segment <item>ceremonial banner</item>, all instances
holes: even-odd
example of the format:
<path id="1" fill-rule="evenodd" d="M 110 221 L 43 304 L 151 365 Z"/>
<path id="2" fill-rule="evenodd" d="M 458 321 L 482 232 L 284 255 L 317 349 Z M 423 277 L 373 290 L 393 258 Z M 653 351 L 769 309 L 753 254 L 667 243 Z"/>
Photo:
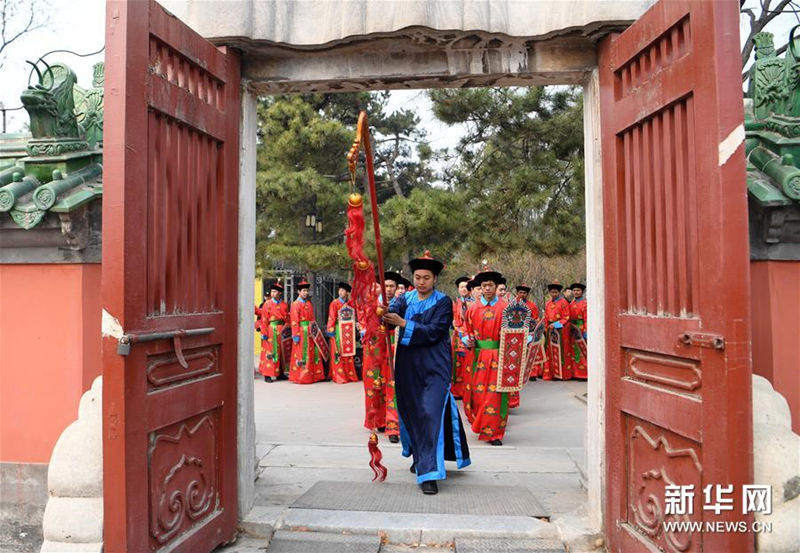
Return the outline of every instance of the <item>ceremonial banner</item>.
<path id="1" fill-rule="evenodd" d="M 530 324 L 531 311 L 525 303 L 514 300 L 503 310 L 503 318 L 501 326 L 497 381 L 496 386 L 496 392 L 516 392 L 520 390 L 523 384 L 524 371 L 526 364 L 528 331 Z"/>
<path id="2" fill-rule="evenodd" d="M 545 339 L 545 323 L 543 318 L 535 327 L 532 334 L 533 336 L 532 340 L 528 346 L 528 350 L 526 360 L 524 378 L 524 384 L 529 381 L 531 374 L 536 375 L 540 374 L 542 370 L 541 368 L 544 364 L 547 358 L 546 354 Z"/>
<path id="3" fill-rule="evenodd" d="M 338 312 L 338 322 L 337 322 L 339 334 L 339 355 L 342 357 L 353 357 L 356 353 L 356 323 L 355 310 L 348 305 L 344 305 Z"/>
<path id="4" fill-rule="evenodd" d="M 578 346 L 580 352 L 584 359 L 588 359 L 587 352 L 587 343 L 583 336 L 582 332 L 574 323 L 569 323 L 568 329 L 570 338 L 574 344 Z"/>
<path id="5" fill-rule="evenodd" d="M 292 331 L 290 325 L 286 323 L 280 334 L 280 342 L 281 356 L 286 367 L 288 366 L 292 353 Z"/>
<path id="6" fill-rule="evenodd" d="M 552 375 L 559 379 L 563 379 L 563 361 L 561 353 L 561 329 L 551 328 L 548 331 L 549 343 L 548 356 L 551 362 L 550 368 L 551 366 Z"/>
<path id="7" fill-rule="evenodd" d="M 310 338 L 316 346 L 320 356 L 324 361 L 328 361 L 330 353 L 329 345 L 327 339 L 315 321 L 311 321 L 309 325 L 309 330 L 308 330 Z"/>

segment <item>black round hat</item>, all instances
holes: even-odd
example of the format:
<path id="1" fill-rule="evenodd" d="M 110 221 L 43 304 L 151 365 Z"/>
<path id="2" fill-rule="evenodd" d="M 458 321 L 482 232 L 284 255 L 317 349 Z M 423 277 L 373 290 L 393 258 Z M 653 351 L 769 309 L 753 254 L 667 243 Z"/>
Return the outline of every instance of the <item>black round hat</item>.
<path id="1" fill-rule="evenodd" d="M 422 269 L 431 271 L 434 275 L 438 275 L 444 268 L 444 263 L 433 258 L 427 249 L 421 257 L 410 260 L 408 264 L 412 271 L 413 272 Z"/>
<path id="2" fill-rule="evenodd" d="M 384 274 L 384 280 L 391 280 L 395 282 L 396 283 L 400 283 L 403 279 L 402 275 L 396 272 L 392 271 L 385 271 Z"/>
<path id="3" fill-rule="evenodd" d="M 515 288 L 515 290 L 520 291 L 530 292 L 531 288 L 526 284 L 523 283 L 518 285 Z"/>
<path id="4" fill-rule="evenodd" d="M 586 290 L 586 286 L 584 284 L 577 282 L 574 283 L 572 283 L 569 287 L 570 289 L 579 288 L 582 290 Z"/>
<path id="5" fill-rule="evenodd" d="M 473 280 L 474 284 L 477 286 L 481 284 L 486 281 L 491 281 L 496 284 L 500 284 L 506 282 L 501 273 L 494 271 L 486 269 L 476 274 Z"/>
<path id="6" fill-rule="evenodd" d="M 466 276 L 461 276 L 454 281 L 455 286 L 459 286 L 461 282 L 467 282 L 467 284 L 470 280 L 470 278 Z"/>
<path id="7" fill-rule="evenodd" d="M 553 290 L 554 289 L 560 291 L 564 288 L 563 287 L 562 285 L 556 281 L 551 283 L 550 282 L 547 286 L 548 291 L 549 290 Z"/>
<path id="8" fill-rule="evenodd" d="M 348 293 L 352 291 L 351 285 L 345 282 L 340 282 L 338 283 L 337 284 L 337 289 L 345 289 Z"/>
<path id="9" fill-rule="evenodd" d="M 270 285 L 270 290 L 277 290 L 275 291 L 283 292 L 283 286 L 279 283 L 281 282 L 276 281 Z"/>
<path id="10" fill-rule="evenodd" d="M 302 280 L 296 285 L 296 289 L 299 290 L 303 289 L 310 288 L 311 284 L 304 279 L 300 279 Z"/>

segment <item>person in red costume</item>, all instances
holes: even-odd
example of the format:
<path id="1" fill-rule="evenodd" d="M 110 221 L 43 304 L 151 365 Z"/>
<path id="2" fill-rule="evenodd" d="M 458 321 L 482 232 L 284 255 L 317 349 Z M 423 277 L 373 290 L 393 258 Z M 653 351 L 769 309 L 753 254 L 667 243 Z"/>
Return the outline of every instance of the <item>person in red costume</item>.
<path id="1" fill-rule="evenodd" d="M 546 302 L 545 309 L 545 317 L 547 326 L 546 333 L 546 344 L 547 360 L 544 365 L 543 380 L 570 380 L 572 376 L 571 370 L 567 365 L 564 353 L 564 348 L 567 338 L 567 327 L 570 309 L 569 304 L 561 294 L 563 286 L 556 281 L 547 285 L 551 299 Z M 551 331 L 556 331 L 560 336 L 560 344 L 552 343 Z"/>
<path id="2" fill-rule="evenodd" d="M 473 351 L 473 361 L 468 392 L 469 401 L 464 405 L 466 414 L 472 425 L 472 431 L 479 435 L 479 439 L 487 442 L 492 445 L 500 446 L 506 430 L 509 405 L 509 393 L 496 391 L 498 368 L 500 333 L 503 316 L 503 310 L 508 304 L 496 296 L 497 283 L 502 281 L 502 274 L 485 268 L 473 278 L 474 282 L 482 289 L 482 296 L 468 308 L 464 320 L 465 335 L 461 341 Z"/>
<path id="3" fill-rule="evenodd" d="M 304 279 L 297 285 L 298 297 L 291 305 L 291 318 L 292 338 L 293 342 L 289 376 L 290 381 L 299 384 L 310 384 L 325 379 L 322 360 L 309 333 L 309 323 L 315 320 L 313 306 L 309 298 L 310 284 Z"/>
<path id="4" fill-rule="evenodd" d="M 333 382 L 341 384 L 359 381 L 355 368 L 353 356 L 341 356 L 341 350 L 342 337 L 339 322 L 339 312 L 345 306 L 354 309 L 348 298 L 352 288 L 348 283 L 340 282 L 338 286 L 338 297 L 332 301 L 329 305 L 326 333 L 330 340 L 330 377 Z M 356 328 L 353 328 L 350 339 L 354 344 Z"/>
<path id="5" fill-rule="evenodd" d="M 288 360 L 283 358 L 280 345 L 281 332 L 289 320 L 289 307 L 281 298 L 284 288 L 277 282 L 270 285 L 270 298 L 263 303 L 259 310 L 260 316 L 257 327 L 261 334 L 262 348 L 259 370 L 266 382 L 272 382 L 280 378 L 284 378 L 288 367 Z"/>
<path id="6" fill-rule="evenodd" d="M 453 332 L 451 341 L 453 358 L 453 372 L 451 392 L 455 399 L 463 399 L 468 371 L 471 367 L 471 356 L 466 355 L 470 352 L 461 339 L 464 335 L 463 331 L 464 319 L 468 308 L 474 301 L 471 296 L 470 277 L 462 276 L 455 280 L 458 296 L 453 302 Z"/>
<path id="7" fill-rule="evenodd" d="M 570 316 L 569 320 L 571 327 L 565 349 L 565 353 L 567 358 L 567 363 L 570 367 L 574 378 L 579 379 L 586 379 L 588 376 L 586 353 L 584 348 L 580 347 L 581 341 L 576 333 L 580 333 L 584 347 L 586 342 L 588 329 L 587 324 L 587 305 L 584 294 L 586 288 L 584 284 L 576 282 L 569 286 L 573 293 L 573 300 L 570 304 Z"/>

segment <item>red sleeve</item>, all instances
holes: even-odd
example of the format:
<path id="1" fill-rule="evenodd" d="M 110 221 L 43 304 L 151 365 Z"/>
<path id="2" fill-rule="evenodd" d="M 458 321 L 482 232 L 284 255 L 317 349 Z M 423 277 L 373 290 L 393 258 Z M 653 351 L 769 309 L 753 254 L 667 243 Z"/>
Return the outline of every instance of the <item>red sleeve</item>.
<path id="1" fill-rule="evenodd" d="M 334 331 L 338 316 L 338 304 L 340 304 L 339 300 L 334 300 L 329 304 L 329 308 L 327 324 L 327 331 L 330 332 L 334 332 Z"/>
<path id="2" fill-rule="evenodd" d="M 291 324 L 292 332 L 293 336 L 300 336 L 300 328 L 299 324 L 300 318 L 300 306 L 299 302 L 293 302 L 291 306 L 290 314 L 291 320 Z"/>
<path id="3" fill-rule="evenodd" d="M 559 321 L 565 326 L 568 324 L 570 316 L 569 309 L 569 304 L 566 300 L 562 300 L 562 304 L 560 307 L 560 316 Z"/>

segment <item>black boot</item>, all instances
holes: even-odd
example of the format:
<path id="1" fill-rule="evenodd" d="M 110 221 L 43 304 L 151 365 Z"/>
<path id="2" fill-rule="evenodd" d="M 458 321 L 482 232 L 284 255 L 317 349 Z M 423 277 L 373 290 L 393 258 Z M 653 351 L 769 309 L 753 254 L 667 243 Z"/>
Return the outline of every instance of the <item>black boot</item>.
<path id="1" fill-rule="evenodd" d="M 268 376 L 264 376 L 264 381 L 270 383 L 274 382 L 274 380 L 273 378 Z"/>
<path id="2" fill-rule="evenodd" d="M 382 433 L 384 433 L 386 429 L 385 425 L 377 428 L 377 432 Z"/>
<path id="3" fill-rule="evenodd" d="M 488 442 L 488 443 L 493 446 L 502 446 L 502 441 L 499 439 L 495 439 Z"/>
<path id="4" fill-rule="evenodd" d="M 399 436 L 395 435 L 390 435 L 388 438 L 391 443 L 399 443 Z"/>
<path id="5" fill-rule="evenodd" d="M 411 473 L 416 474 L 416 467 L 414 462 L 413 461 L 409 469 Z"/>
<path id="6" fill-rule="evenodd" d="M 434 495 L 438 493 L 438 486 L 435 480 L 432 480 L 421 483 L 421 487 L 423 494 L 428 495 Z"/>

